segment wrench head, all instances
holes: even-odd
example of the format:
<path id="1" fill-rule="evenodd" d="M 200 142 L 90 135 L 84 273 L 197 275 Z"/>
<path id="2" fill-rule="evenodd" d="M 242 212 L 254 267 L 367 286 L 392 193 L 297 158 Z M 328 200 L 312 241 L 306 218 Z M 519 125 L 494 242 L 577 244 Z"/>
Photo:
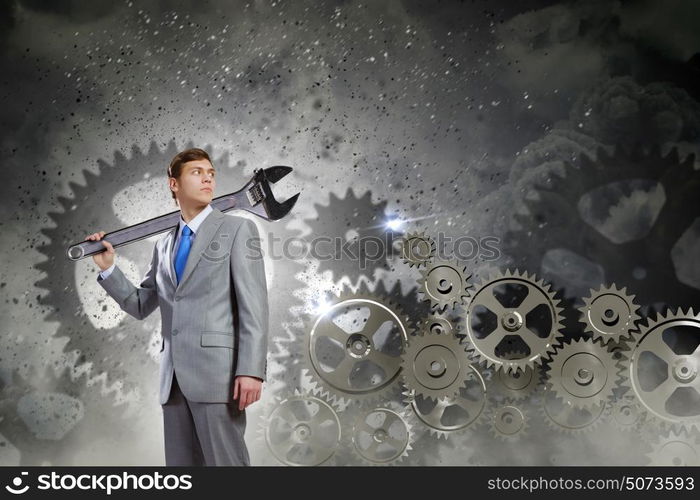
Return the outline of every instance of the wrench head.
<path id="1" fill-rule="evenodd" d="M 275 183 L 284 177 L 292 171 L 292 167 L 286 166 L 275 166 L 264 169 L 265 176 L 268 182 Z"/>
<path id="2" fill-rule="evenodd" d="M 274 183 L 281 179 L 292 171 L 292 168 L 287 166 L 274 166 L 264 170 L 260 169 L 256 170 L 254 176 L 255 180 L 263 191 L 265 195 L 262 204 L 264 207 L 267 220 L 279 220 L 288 214 L 297 202 L 300 192 L 294 195 L 283 202 L 276 200 L 270 187 L 270 182 Z M 270 175 L 268 178 L 268 171 Z"/>

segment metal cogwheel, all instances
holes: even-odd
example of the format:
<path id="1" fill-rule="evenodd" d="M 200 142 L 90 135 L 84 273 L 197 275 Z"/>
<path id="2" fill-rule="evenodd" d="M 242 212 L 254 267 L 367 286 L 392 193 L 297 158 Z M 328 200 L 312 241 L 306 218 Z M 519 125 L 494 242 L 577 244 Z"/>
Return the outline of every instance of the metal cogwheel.
<path id="1" fill-rule="evenodd" d="M 587 433 L 593 431 L 603 420 L 602 416 L 605 411 L 606 405 L 602 403 L 591 408 L 578 408 L 560 398 L 545 385 L 541 402 L 540 409 L 543 415 L 545 423 L 552 428 L 558 431 L 571 434 Z"/>
<path id="2" fill-rule="evenodd" d="M 467 349 L 477 360 L 485 363 L 487 367 L 494 366 L 508 372 L 521 371 L 542 363 L 542 358 L 547 355 L 556 339 L 557 335 L 562 327 L 562 308 L 547 284 L 524 272 L 506 270 L 505 273 L 498 272 L 487 280 L 482 280 L 471 293 L 470 300 L 465 313 L 465 326 L 468 345 Z M 522 352 L 524 357 L 517 359 L 508 359 L 508 354 L 515 351 Z"/>
<path id="3" fill-rule="evenodd" d="M 398 253 L 393 242 L 398 236 L 385 225 L 387 201 L 383 200 L 376 204 L 372 202 L 372 194 L 369 190 L 359 198 L 352 188 L 348 188 L 344 198 L 340 198 L 334 193 L 330 193 L 328 205 L 314 204 L 317 214 L 316 218 L 304 220 L 311 229 L 311 234 L 329 238 L 334 243 L 329 246 L 334 258 L 319 260 L 319 272 L 331 271 L 334 281 L 338 281 L 344 276 L 348 276 L 353 283 L 362 275 L 373 277 L 377 269 L 389 269 L 388 258 Z M 383 251 L 379 254 L 367 255 L 368 250 L 375 252 L 379 241 L 382 241 Z"/>
<path id="4" fill-rule="evenodd" d="M 580 322 L 586 325 L 585 331 L 592 333 L 594 340 L 601 339 L 604 345 L 611 341 L 618 342 L 628 337 L 635 328 L 637 322 L 641 319 L 637 312 L 640 306 L 634 303 L 635 296 L 626 294 L 626 286 L 619 291 L 614 283 L 609 287 L 603 286 L 597 290 L 590 289 L 590 296 L 583 298 L 584 304 L 579 310 L 582 314 Z"/>
<path id="5" fill-rule="evenodd" d="M 450 334 L 430 333 L 410 337 L 403 355 L 402 367 L 402 376 L 404 383 L 408 389 L 423 397 L 435 400 L 445 397 L 456 396 L 471 375 L 472 371 L 464 347 L 456 337 Z"/>
<path id="6" fill-rule="evenodd" d="M 460 318 L 453 318 L 433 313 L 433 314 L 422 320 L 419 325 L 420 332 L 424 334 L 443 334 L 457 336 L 459 331 L 459 327 L 457 323 Z"/>
<path id="7" fill-rule="evenodd" d="M 643 406 L 639 403 L 635 397 L 631 395 L 625 395 L 611 399 L 606 409 L 606 416 L 609 421 L 619 429 L 625 431 L 630 431 L 634 432 L 639 430 L 645 424 L 647 417 L 647 413 Z"/>
<path id="8" fill-rule="evenodd" d="M 404 460 L 412 449 L 415 437 L 409 409 L 396 402 L 387 401 L 375 407 L 367 407 L 353 406 L 341 413 L 343 417 L 345 435 L 344 442 L 353 455 L 363 463 L 376 466 L 397 464 Z"/>
<path id="9" fill-rule="evenodd" d="M 700 316 L 691 309 L 686 313 L 679 309 L 676 313 L 669 312 L 661 314 L 641 327 L 625 375 L 637 398 L 651 415 L 675 429 L 700 429 Z"/>
<path id="10" fill-rule="evenodd" d="M 465 298 L 469 296 L 468 287 L 469 289 L 468 279 L 472 276 L 466 273 L 466 266 L 460 265 L 455 261 L 435 260 L 425 269 L 421 271 L 421 278 L 417 281 L 425 300 L 430 302 L 432 308 L 438 312 L 442 312 L 459 304 L 463 304 Z"/>
<path id="11" fill-rule="evenodd" d="M 498 369 L 493 371 L 488 385 L 491 396 L 500 400 L 509 401 L 513 402 L 523 400 L 536 392 L 542 382 L 543 374 L 541 366 L 528 367 L 522 371 L 506 372 L 508 371 Z M 522 353 L 517 352 L 505 353 L 505 359 L 520 359 L 523 357 Z"/>
<path id="12" fill-rule="evenodd" d="M 329 402 L 310 394 L 297 393 L 286 398 L 276 397 L 272 407 L 265 419 L 261 420 L 262 431 L 267 446 L 277 460 L 286 465 L 297 466 L 316 466 L 329 463 L 335 457 L 341 442 L 341 425 L 337 412 Z"/>
<path id="13" fill-rule="evenodd" d="M 142 427 L 141 420 L 158 410 L 151 405 L 138 407 L 119 401 L 116 391 L 105 391 L 104 377 L 90 380 L 87 371 L 75 376 L 71 367 L 56 368 L 49 365 L 40 368 L 31 368 L 24 378 L 17 372 L 13 373 L 11 382 L 4 384 L 0 381 L 0 432 L 20 453 L 20 465 L 30 466 L 101 465 L 115 465 L 133 463 L 137 459 L 144 463 L 158 464 L 160 460 L 157 435 L 138 433 Z"/>
<path id="14" fill-rule="evenodd" d="M 463 431 L 479 423 L 485 414 L 484 410 L 487 400 L 485 382 L 477 367 L 472 364 L 464 386 L 460 388 L 459 394 L 455 396 L 442 398 L 436 401 L 408 391 L 404 391 L 405 401 L 410 405 L 417 420 L 425 426 L 431 434 L 446 438 L 452 434 Z"/>
<path id="15" fill-rule="evenodd" d="M 602 343 L 581 339 L 557 345 L 548 365 L 547 384 L 555 394 L 575 407 L 591 409 L 605 403 L 614 397 L 614 390 L 622 379 L 622 367 Z"/>
<path id="16" fill-rule="evenodd" d="M 646 455 L 651 466 L 700 466 L 700 438 L 695 434 L 682 430 L 678 432 L 670 430 L 664 435 L 660 435 L 656 442 L 652 443 L 652 451 Z"/>
<path id="17" fill-rule="evenodd" d="M 418 232 L 414 233 L 409 233 L 402 239 L 401 254 L 401 259 L 411 267 L 415 266 L 420 267 L 427 264 L 434 256 L 436 249 L 436 244 L 434 240 L 423 232 Z"/>
<path id="18" fill-rule="evenodd" d="M 495 437 L 501 440 L 511 442 L 520 440 L 527 432 L 529 425 L 528 419 L 526 413 L 522 407 L 513 405 L 505 405 L 492 408 L 488 415 L 488 422 L 490 433 Z"/>
<path id="19" fill-rule="evenodd" d="M 400 374 L 402 357 L 409 333 L 414 329 L 409 318 L 399 306 L 385 299 L 362 293 L 342 292 L 325 310 L 315 318 L 305 337 L 305 348 L 306 366 L 314 382 L 320 390 L 334 401 L 343 400 L 359 401 L 368 399 L 379 398 L 394 385 Z"/>

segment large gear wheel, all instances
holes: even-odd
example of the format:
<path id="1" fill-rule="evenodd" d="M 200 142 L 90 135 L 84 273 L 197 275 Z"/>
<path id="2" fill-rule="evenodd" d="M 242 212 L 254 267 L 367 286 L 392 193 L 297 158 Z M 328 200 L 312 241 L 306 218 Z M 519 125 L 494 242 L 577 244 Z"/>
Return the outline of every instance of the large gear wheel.
<path id="1" fill-rule="evenodd" d="M 409 233 L 402 239 L 401 254 L 401 259 L 411 267 L 415 266 L 420 267 L 428 264 L 435 255 L 436 248 L 436 244 L 434 240 L 423 232 L 418 232 L 414 233 Z"/>
<path id="2" fill-rule="evenodd" d="M 633 283 L 637 300 L 644 304 L 664 303 L 689 308 L 700 302 L 700 290 L 677 267 L 672 254 L 679 240 L 690 230 L 700 214 L 700 206 L 697 202 L 700 191 L 700 170 L 695 169 L 695 156 L 691 154 L 681 161 L 676 147 L 662 157 L 659 146 L 653 146 L 647 154 L 640 149 L 630 151 L 618 146 L 612 155 L 600 146 L 594 157 L 582 151 L 577 155 L 579 163 L 565 162 L 564 174 L 547 175 L 536 187 L 538 196 L 524 199 L 528 214 L 516 214 L 514 218 L 519 227 L 504 235 L 503 252 L 513 258 L 516 266 L 545 271 L 548 259 L 567 254 L 569 262 L 583 259 L 602 271 L 605 282 Z M 611 201 L 620 200 L 621 184 L 631 180 L 658 183 L 666 198 L 657 215 L 651 217 L 647 210 L 637 210 L 640 222 L 650 228 L 620 242 L 614 240 L 615 230 L 632 224 L 624 224 L 626 210 L 617 210 L 617 217 L 604 207 L 590 207 L 598 220 L 612 221 L 617 225 L 606 228 L 582 216 L 581 205 L 592 192 L 602 197 L 614 192 L 619 194 Z M 567 270 L 573 276 L 586 276 L 579 268 Z M 590 285 L 583 278 L 578 286 Z"/>
<path id="3" fill-rule="evenodd" d="M 385 225 L 387 201 L 372 203 L 372 195 L 369 190 L 360 197 L 356 196 L 354 189 L 348 188 L 344 198 L 340 198 L 334 193 L 330 194 L 328 205 L 315 204 L 317 218 L 304 220 L 310 227 L 313 235 L 332 239 L 333 258 L 319 260 L 319 272 L 330 271 L 334 281 L 338 281 L 344 276 L 349 277 L 351 282 L 355 282 L 364 275 L 372 279 L 377 269 L 389 269 L 388 259 L 396 253 L 394 242 L 396 235 Z M 380 240 L 383 244 L 383 253 L 377 256 L 365 254 L 370 247 L 365 247 L 364 242 L 376 242 Z M 344 248 L 347 252 L 339 252 Z M 374 245 L 370 248 L 374 250 Z"/>
<path id="4" fill-rule="evenodd" d="M 471 375 L 472 371 L 464 347 L 456 337 L 451 334 L 430 333 L 410 337 L 403 355 L 402 368 L 402 377 L 407 389 L 426 398 L 436 400 L 446 397 L 455 397 Z"/>
<path id="5" fill-rule="evenodd" d="M 614 397 L 614 390 L 622 379 L 621 366 L 616 361 L 612 353 L 599 342 L 592 342 L 580 339 L 557 345 L 548 365 L 547 384 L 556 395 L 577 408 L 591 409 L 605 403 Z"/>
<path id="6" fill-rule="evenodd" d="M 38 370 L 31 368 L 25 376 L 15 373 L 7 384 L 0 383 L 0 435 L 4 435 L 12 445 L 20 451 L 20 465 L 34 466 L 101 465 L 147 464 L 160 465 L 159 444 L 152 432 L 141 432 L 139 421 L 158 410 L 152 406 L 137 408 L 120 400 L 115 390 L 105 391 L 104 377 L 90 380 L 88 373 L 75 374 L 70 367 L 57 368 L 46 366 Z M 137 456 L 141 463 L 132 463 Z"/>
<path id="7" fill-rule="evenodd" d="M 461 265 L 454 261 L 435 260 L 425 269 L 421 271 L 421 278 L 417 280 L 425 300 L 430 302 L 432 308 L 438 312 L 442 312 L 459 304 L 463 304 L 465 299 L 469 294 L 468 290 L 469 286 L 468 281 L 471 275 L 466 273 L 466 266 Z"/>
<path id="8" fill-rule="evenodd" d="M 305 351 L 307 331 L 309 327 L 316 320 L 316 316 L 330 303 L 338 299 L 336 295 L 323 295 L 319 290 L 319 295 L 324 297 L 320 302 L 326 305 L 322 307 L 308 312 L 298 315 L 296 324 L 288 326 L 288 335 L 283 339 L 279 339 L 279 348 L 273 356 L 281 372 L 287 390 L 301 389 L 298 383 L 303 377 L 303 372 L 309 373 L 308 355 Z M 399 281 L 389 288 L 385 285 L 384 281 L 369 282 L 361 279 L 355 287 L 348 283 L 337 286 L 338 295 L 351 296 L 355 294 L 377 297 L 396 305 L 402 311 L 409 313 L 409 318 L 407 322 L 413 329 L 415 321 L 429 315 L 429 306 L 422 302 L 418 301 L 418 290 L 416 286 L 404 292 Z"/>
<path id="9" fill-rule="evenodd" d="M 481 281 L 470 294 L 470 300 L 465 313 L 465 325 L 468 345 L 467 350 L 478 360 L 485 363 L 487 367 L 494 366 L 510 372 L 523 371 L 528 367 L 533 368 L 536 364 L 540 364 L 552 347 L 562 327 L 562 310 L 553 292 L 549 291 L 549 285 L 524 272 L 506 270 L 505 273 L 498 272 L 489 279 Z M 523 357 L 519 359 L 510 359 L 508 354 L 515 351 L 523 352 Z"/>
<path id="10" fill-rule="evenodd" d="M 453 397 L 445 397 L 436 401 L 408 391 L 404 392 L 405 401 L 410 404 L 416 418 L 428 429 L 431 434 L 446 438 L 452 434 L 463 431 L 481 422 L 485 414 L 484 410 L 487 402 L 486 387 L 483 377 L 476 366 L 470 365 L 471 372 L 467 378 L 465 386 L 460 388 L 459 394 Z"/>
<path id="11" fill-rule="evenodd" d="M 334 401 L 347 400 L 359 401 L 379 398 L 393 387 L 400 375 L 402 358 L 406 342 L 414 327 L 409 318 L 399 306 L 383 298 L 361 293 L 343 292 L 327 306 L 325 311 L 318 315 L 308 329 L 305 340 L 306 367 L 320 390 Z"/>
<path id="12" fill-rule="evenodd" d="M 700 466 L 700 439 L 697 435 L 683 431 L 676 432 L 670 429 L 665 435 L 658 436 L 657 440 L 652 445 L 652 450 L 647 456 L 650 466 Z"/>
<path id="13" fill-rule="evenodd" d="M 636 327 L 636 323 L 641 319 L 637 312 L 639 306 L 634 303 L 635 295 L 627 295 L 625 286 L 619 291 L 614 283 L 609 287 L 602 286 L 599 290 L 590 289 L 590 295 L 584 298 L 584 304 L 579 310 L 583 316 L 580 322 L 586 325 L 585 331 L 591 333 L 594 341 L 601 339 L 604 345 L 610 342 L 618 342 L 627 338 Z"/>
<path id="14" fill-rule="evenodd" d="M 661 314 L 641 327 L 636 344 L 629 360 L 629 367 L 625 374 L 638 400 L 642 403 L 649 413 L 665 424 L 670 425 L 675 429 L 682 428 L 692 428 L 698 431 L 700 424 L 700 316 L 691 309 L 686 313 L 679 309 L 676 313 L 669 312 Z"/>
<path id="15" fill-rule="evenodd" d="M 312 395 L 299 393 L 282 399 L 277 397 L 271 410 L 261 423 L 266 444 L 277 460 L 286 465 L 299 466 L 316 466 L 330 463 L 335 458 L 341 444 L 341 424 L 336 410 L 331 403 Z"/>
<path id="16" fill-rule="evenodd" d="M 343 427 L 346 432 L 345 444 L 353 455 L 363 463 L 376 466 L 399 464 L 407 457 L 415 440 L 415 436 L 409 409 L 396 402 L 386 402 L 375 407 L 366 407 L 354 406 L 344 412 L 344 421 L 349 423 Z"/>

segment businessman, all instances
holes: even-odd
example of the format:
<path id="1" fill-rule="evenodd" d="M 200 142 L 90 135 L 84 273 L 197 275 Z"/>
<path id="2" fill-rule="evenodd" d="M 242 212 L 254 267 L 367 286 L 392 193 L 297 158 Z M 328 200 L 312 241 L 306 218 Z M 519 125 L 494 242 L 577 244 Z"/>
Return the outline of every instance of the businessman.
<path id="1" fill-rule="evenodd" d="M 102 239 L 104 231 L 93 233 L 86 239 L 101 240 L 107 250 L 92 257 L 100 270 L 97 281 L 125 312 L 138 319 L 144 319 L 160 306 L 162 322 L 162 337 L 160 371 L 160 399 L 164 421 L 165 460 L 167 466 L 208 465 L 250 465 L 244 437 L 246 422 L 245 409 L 260 398 L 267 365 L 268 306 L 264 262 L 259 245 L 246 244 L 259 236 L 255 223 L 245 218 L 226 215 L 210 205 L 216 186 L 216 173 L 207 153 L 198 147 L 177 153 L 168 167 L 169 188 L 181 214 L 178 226 L 155 243 L 150 267 L 138 288 L 134 286 L 115 263 L 115 251 L 110 243 Z"/>

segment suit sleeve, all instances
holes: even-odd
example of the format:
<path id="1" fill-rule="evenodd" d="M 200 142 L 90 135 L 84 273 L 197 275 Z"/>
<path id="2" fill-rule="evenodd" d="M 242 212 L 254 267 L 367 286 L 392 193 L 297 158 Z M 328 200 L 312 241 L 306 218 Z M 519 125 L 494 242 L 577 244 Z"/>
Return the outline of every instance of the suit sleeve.
<path id="1" fill-rule="evenodd" d="M 264 260 L 260 246 L 259 234 L 256 225 L 248 219 L 244 219 L 236 234 L 232 245 L 231 262 L 232 279 L 235 291 L 238 317 L 239 341 L 235 376 L 246 375 L 266 379 L 269 311 Z"/>
<path id="2" fill-rule="evenodd" d="M 117 302 L 121 309 L 137 319 L 141 320 L 147 317 L 158 307 L 159 303 L 157 291 L 156 274 L 158 267 L 158 253 L 156 244 L 154 248 L 150 267 L 138 288 L 133 285 L 126 277 L 118 266 L 114 266 L 112 272 L 104 279 L 98 274 L 97 281 L 113 299 Z"/>

